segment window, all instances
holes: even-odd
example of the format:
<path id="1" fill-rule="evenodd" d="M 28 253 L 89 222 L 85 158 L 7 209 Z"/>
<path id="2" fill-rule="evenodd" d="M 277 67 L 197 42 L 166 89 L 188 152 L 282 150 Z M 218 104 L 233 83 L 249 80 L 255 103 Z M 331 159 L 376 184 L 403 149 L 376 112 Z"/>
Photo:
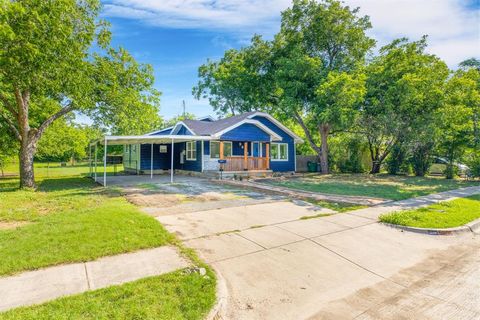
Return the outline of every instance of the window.
<path id="1" fill-rule="evenodd" d="M 165 145 L 160 145 L 159 152 L 162 153 L 167 153 L 167 146 Z"/>
<path id="2" fill-rule="evenodd" d="M 219 159 L 220 157 L 220 142 L 218 141 L 211 141 L 210 144 L 210 158 L 213 159 Z M 224 157 L 231 157 L 232 155 L 232 142 L 224 142 Z"/>
<path id="3" fill-rule="evenodd" d="M 186 143 L 186 160 L 196 160 L 196 142 L 194 141 L 190 141 Z"/>
<path id="4" fill-rule="evenodd" d="M 271 160 L 274 161 L 288 161 L 288 144 L 284 143 L 272 143 L 271 146 Z"/>

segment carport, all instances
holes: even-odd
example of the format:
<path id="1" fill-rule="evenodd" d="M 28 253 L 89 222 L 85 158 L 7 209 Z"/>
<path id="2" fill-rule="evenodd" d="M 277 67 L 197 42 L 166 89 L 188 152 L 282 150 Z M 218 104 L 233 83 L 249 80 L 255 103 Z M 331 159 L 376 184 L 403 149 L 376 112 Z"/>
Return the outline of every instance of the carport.
<path id="1" fill-rule="evenodd" d="M 178 143 L 192 141 L 204 141 L 211 140 L 211 137 L 204 136 L 182 135 L 143 135 L 141 136 L 106 136 L 103 138 L 90 143 L 89 154 L 89 169 L 95 181 L 100 183 L 104 186 L 107 186 L 107 152 L 108 146 L 118 145 L 147 144 L 151 144 L 150 174 L 150 178 L 153 179 L 153 144 L 171 144 L 170 175 L 170 183 L 174 183 L 174 147 L 175 143 Z M 97 175 L 98 177 L 97 166 L 97 149 L 99 144 L 104 146 L 103 169 L 103 179 L 98 182 Z M 92 159 L 92 147 L 94 150 L 94 158 L 95 164 L 93 169 L 91 165 Z"/>

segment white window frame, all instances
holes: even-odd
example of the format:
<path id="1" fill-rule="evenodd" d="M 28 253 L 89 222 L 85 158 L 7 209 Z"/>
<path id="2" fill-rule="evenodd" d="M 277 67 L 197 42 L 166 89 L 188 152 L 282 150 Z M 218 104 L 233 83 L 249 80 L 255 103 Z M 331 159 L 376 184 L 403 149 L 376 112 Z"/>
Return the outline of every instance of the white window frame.
<path id="1" fill-rule="evenodd" d="M 270 153 L 270 157 L 271 161 L 289 161 L 289 148 L 288 143 L 271 143 Z M 271 150 L 275 147 L 276 148 L 278 148 L 277 153 L 278 157 L 280 157 L 280 145 L 285 145 L 286 147 L 286 159 L 277 158 L 273 158 Z"/>
<path id="2" fill-rule="evenodd" d="M 209 151 L 210 159 L 216 160 L 221 158 L 219 157 L 212 157 L 212 151 L 211 153 L 212 147 L 212 143 L 218 143 L 220 146 L 220 141 L 210 141 L 210 146 Z M 232 157 L 233 153 L 233 143 L 230 141 L 224 141 L 224 144 L 230 144 L 230 155 L 224 155 L 224 157 Z M 225 147 L 224 150 L 225 152 Z"/>
<path id="3" fill-rule="evenodd" d="M 168 153 L 168 150 L 167 145 L 160 145 L 159 148 L 159 153 Z"/>
<path id="4" fill-rule="evenodd" d="M 186 160 L 191 161 L 196 161 L 197 159 L 197 154 L 196 141 L 190 141 L 186 142 Z M 194 156 L 190 157 L 189 157 L 189 154 Z"/>

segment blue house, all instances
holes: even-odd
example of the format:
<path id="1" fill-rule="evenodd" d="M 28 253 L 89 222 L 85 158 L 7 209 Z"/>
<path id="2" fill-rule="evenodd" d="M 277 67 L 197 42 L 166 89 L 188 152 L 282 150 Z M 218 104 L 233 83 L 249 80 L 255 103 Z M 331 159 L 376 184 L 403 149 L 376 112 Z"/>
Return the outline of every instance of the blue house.
<path id="1" fill-rule="evenodd" d="M 119 137 L 109 137 L 104 143 L 113 144 L 124 144 L 123 164 L 126 171 L 134 171 L 138 173 L 160 173 L 167 170 L 186 171 L 209 173 L 224 172 L 249 174 L 255 172 L 294 172 L 296 168 L 295 146 L 301 139 L 269 114 L 261 112 L 250 112 L 219 120 L 208 117 L 201 118 L 196 120 L 186 120 L 179 122 L 173 127 L 161 129 L 143 136 Z"/>

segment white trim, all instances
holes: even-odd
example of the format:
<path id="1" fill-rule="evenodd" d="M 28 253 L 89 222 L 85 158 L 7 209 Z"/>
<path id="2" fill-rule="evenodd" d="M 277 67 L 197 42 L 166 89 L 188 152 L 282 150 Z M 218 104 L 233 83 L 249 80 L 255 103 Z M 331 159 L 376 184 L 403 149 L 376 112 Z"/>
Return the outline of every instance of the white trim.
<path id="1" fill-rule="evenodd" d="M 197 148 L 196 141 L 188 141 L 187 140 L 185 149 L 186 155 L 186 160 L 189 161 L 197 161 Z M 188 153 L 189 153 L 188 146 L 189 144 L 193 144 L 195 147 L 195 151 L 194 158 L 189 158 Z M 193 150 L 190 150 L 190 152 L 191 154 Z"/>
<path id="2" fill-rule="evenodd" d="M 153 135 L 159 132 L 161 132 L 167 130 L 172 129 L 175 127 L 173 126 L 166 128 L 150 132 L 151 133 L 144 134 L 148 136 L 149 135 Z"/>
<path id="3" fill-rule="evenodd" d="M 208 119 L 212 121 L 217 121 L 210 115 L 205 116 L 194 119 L 198 121 L 204 121 L 202 120 Z"/>
<path id="4" fill-rule="evenodd" d="M 173 183 L 174 169 L 174 140 L 172 137 L 171 142 L 171 165 L 170 182 Z"/>
<path id="5" fill-rule="evenodd" d="M 107 140 L 109 145 L 120 145 L 125 144 L 129 145 L 142 144 L 154 143 L 155 144 L 163 144 L 170 143 L 171 139 L 173 139 L 177 142 L 196 141 L 210 140 L 213 139 L 209 136 L 178 135 L 162 135 L 152 136 L 145 135 L 141 136 L 106 136 L 103 138 L 92 143 L 91 142 L 92 147 L 95 143 L 104 144 L 104 138 Z"/>
<path id="6" fill-rule="evenodd" d="M 177 129 L 177 126 L 182 125 L 186 127 L 190 132 L 192 135 L 196 135 L 197 134 L 182 121 L 179 121 L 174 127 L 174 128 L 171 133 L 173 135 L 177 134 L 179 132 L 175 130 Z"/>
<path id="7" fill-rule="evenodd" d="M 296 153 L 296 145 L 294 142 L 293 146 L 294 150 L 293 149 L 294 153 L 294 172 L 297 172 L 297 168 Z"/>
<path id="8" fill-rule="evenodd" d="M 291 131 L 291 130 L 286 127 L 281 123 L 273 117 L 267 113 L 261 112 L 256 112 L 251 115 L 248 116 L 249 119 L 253 119 L 256 116 L 261 116 L 267 118 L 276 125 L 282 129 L 282 130 L 293 138 L 294 138 L 295 143 L 303 143 L 303 139 L 302 139 Z"/>
<path id="9" fill-rule="evenodd" d="M 284 143 L 274 142 L 270 144 L 270 160 L 276 162 L 288 162 L 289 160 L 289 147 L 288 143 Z M 272 152 L 271 152 L 273 145 L 278 145 L 278 156 L 280 156 L 280 145 L 286 145 L 286 154 L 287 158 L 285 159 L 274 159 L 272 156 Z"/>
<path id="10" fill-rule="evenodd" d="M 220 131 L 215 133 L 212 137 L 217 138 L 219 138 L 224 134 L 244 124 L 252 124 L 258 127 L 270 135 L 270 141 L 282 141 L 282 137 L 281 137 L 273 131 L 264 125 L 260 122 L 256 120 L 250 119 L 245 119 L 239 122 L 238 122 L 231 126 Z M 273 137 L 274 139 L 271 138 Z"/>
<path id="11" fill-rule="evenodd" d="M 211 144 L 212 142 L 214 143 L 218 143 L 216 142 L 220 143 L 222 141 L 210 141 L 210 146 L 209 150 L 210 152 L 209 153 L 210 159 L 215 160 L 219 160 L 220 158 L 220 157 L 218 158 L 212 157 L 211 152 L 212 148 Z M 231 149 L 231 153 L 230 156 L 233 156 L 233 145 L 232 141 L 223 141 L 223 142 L 228 144 L 228 142 L 231 146 L 230 151 Z"/>
<path id="12" fill-rule="evenodd" d="M 202 141 L 201 142 L 201 172 L 204 172 L 204 143 L 206 142 Z"/>

